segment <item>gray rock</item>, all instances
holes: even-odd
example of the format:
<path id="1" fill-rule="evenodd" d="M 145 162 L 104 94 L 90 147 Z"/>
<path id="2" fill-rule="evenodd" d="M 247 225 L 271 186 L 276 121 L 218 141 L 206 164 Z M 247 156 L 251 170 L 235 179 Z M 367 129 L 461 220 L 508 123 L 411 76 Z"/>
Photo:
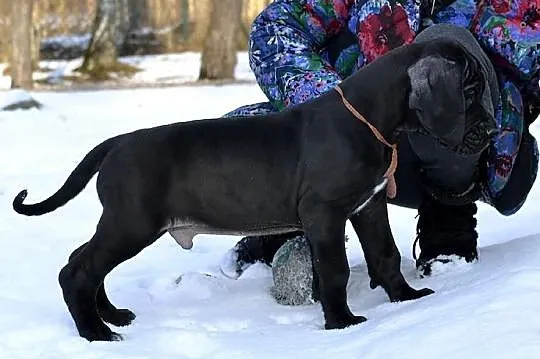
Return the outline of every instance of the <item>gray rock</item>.
<path id="1" fill-rule="evenodd" d="M 284 305 L 304 305 L 314 303 L 312 296 L 312 285 L 313 279 L 311 255 L 309 245 L 305 237 L 297 237 L 286 242 L 276 253 L 273 259 L 272 268 L 274 285 L 271 290 L 272 294 L 277 302 Z"/>

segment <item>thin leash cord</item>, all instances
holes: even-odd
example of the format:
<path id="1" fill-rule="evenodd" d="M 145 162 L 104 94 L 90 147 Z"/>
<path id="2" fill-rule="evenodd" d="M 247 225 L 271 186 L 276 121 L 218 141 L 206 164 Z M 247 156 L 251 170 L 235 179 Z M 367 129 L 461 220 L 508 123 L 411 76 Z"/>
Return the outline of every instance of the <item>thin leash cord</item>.
<path id="1" fill-rule="evenodd" d="M 389 166 L 384 175 L 384 177 L 388 179 L 387 192 L 387 196 L 390 198 L 394 198 L 396 195 L 397 189 L 394 175 L 397 168 L 398 161 L 397 150 L 397 144 L 390 144 L 376 128 L 361 114 L 357 111 L 354 107 L 345 97 L 343 91 L 340 86 L 336 86 L 335 89 L 340 95 L 343 103 L 346 108 L 358 119 L 370 128 L 376 138 L 382 143 L 386 146 L 392 149 L 392 153 L 391 162 Z"/>

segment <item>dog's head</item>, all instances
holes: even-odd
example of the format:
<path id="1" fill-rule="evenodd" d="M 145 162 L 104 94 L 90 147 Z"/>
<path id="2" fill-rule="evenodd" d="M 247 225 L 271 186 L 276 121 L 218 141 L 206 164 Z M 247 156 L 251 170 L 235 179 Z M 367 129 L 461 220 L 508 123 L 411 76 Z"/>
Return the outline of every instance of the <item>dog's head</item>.
<path id="1" fill-rule="evenodd" d="M 487 146 L 487 140 L 493 136 L 495 131 L 495 122 L 492 116 L 483 111 L 481 102 L 486 81 L 477 60 L 466 52 L 460 45 L 452 43 L 440 43 L 432 47 L 432 51 L 428 51 L 413 65 L 409 67 L 408 72 L 410 83 L 409 106 L 414 112 L 419 122 L 421 127 L 445 146 L 452 148 L 462 147 L 463 143 L 468 141 L 472 147 Z"/>

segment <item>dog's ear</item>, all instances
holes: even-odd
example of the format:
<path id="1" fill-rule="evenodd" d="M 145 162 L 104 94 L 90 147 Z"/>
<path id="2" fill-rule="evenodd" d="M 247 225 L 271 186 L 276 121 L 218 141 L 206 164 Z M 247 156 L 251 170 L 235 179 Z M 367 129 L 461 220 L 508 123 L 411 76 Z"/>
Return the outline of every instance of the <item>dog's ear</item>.
<path id="1" fill-rule="evenodd" d="M 453 147 L 461 143 L 465 132 L 465 125 L 466 107 L 463 84 L 464 69 L 461 61 L 454 61 L 438 56 L 433 55 L 422 58 L 408 69 L 410 81 L 409 107 L 415 111 L 421 124 L 427 131 L 449 147 Z"/>

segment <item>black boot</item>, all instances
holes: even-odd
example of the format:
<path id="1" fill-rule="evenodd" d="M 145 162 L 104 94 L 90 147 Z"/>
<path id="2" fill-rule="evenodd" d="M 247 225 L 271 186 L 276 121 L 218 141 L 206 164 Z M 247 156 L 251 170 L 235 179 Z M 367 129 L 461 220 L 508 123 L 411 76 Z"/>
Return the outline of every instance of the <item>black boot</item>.
<path id="1" fill-rule="evenodd" d="M 477 247 L 477 241 L 478 235 L 476 231 L 477 220 L 474 217 L 477 212 L 477 207 L 474 202 L 469 204 L 452 206 L 444 205 L 431 197 L 427 195 L 419 209 L 419 216 L 417 226 L 417 240 L 419 244 L 421 252 L 419 257 L 416 261 L 416 265 L 420 273 L 427 276 L 431 274 L 431 265 L 436 261 L 446 263 L 451 260 L 447 258 L 437 258 L 440 256 L 445 256 L 456 255 L 463 258 L 468 262 L 472 262 L 478 258 Z"/>
<path id="2" fill-rule="evenodd" d="M 291 232 L 289 233 L 273 235 L 247 236 L 241 239 L 233 248 L 229 250 L 221 260 L 220 267 L 222 273 L 231 278 L 238 278 L 248 266 L 257 262 L 261 262 L 270 266 L 275 254 L 282 245 L 288 240 L 303 234 L 300 232 Z"/>

